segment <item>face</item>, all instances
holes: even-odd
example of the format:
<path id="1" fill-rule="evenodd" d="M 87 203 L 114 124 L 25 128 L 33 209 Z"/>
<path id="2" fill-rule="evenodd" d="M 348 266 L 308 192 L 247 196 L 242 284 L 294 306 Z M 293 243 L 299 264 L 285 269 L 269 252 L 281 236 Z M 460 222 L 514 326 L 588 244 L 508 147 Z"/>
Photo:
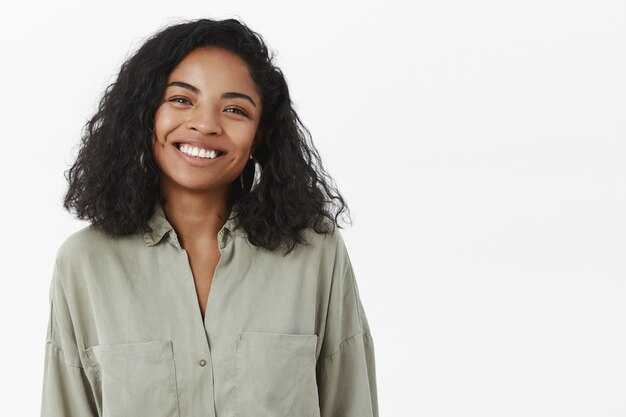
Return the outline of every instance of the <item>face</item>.
<path id="1" fill-rule="evenodd" d="M 247 162 L 254 145 L 261 113 L 261 98 L 256 86 L 249 74 L 245 61 L 233 53 L 214 47 L 201 47 L 190 52 L 169 75 L 161 102 L 156 112 L 153 142 L 153 151 L 161 172 L 161 192 L 189 191 L 210 193 L 225 197 L 232 182 L 238 179 Z"/>

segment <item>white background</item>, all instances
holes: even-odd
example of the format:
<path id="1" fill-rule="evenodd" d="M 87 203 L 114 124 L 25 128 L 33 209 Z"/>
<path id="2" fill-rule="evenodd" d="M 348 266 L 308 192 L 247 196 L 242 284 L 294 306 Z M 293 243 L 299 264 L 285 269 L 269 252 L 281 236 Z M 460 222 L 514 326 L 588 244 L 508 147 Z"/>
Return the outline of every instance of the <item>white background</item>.
<path id="1" fill-rule="evenodd" d="M 2 7 L 0 33 L 2 51 L 0 108 L 3 150 L 0 165 L 2 230 L 0 312 L 3 333 L 2 358 L 3 415 L 33 416 L 39 413 L 50 280 L 56 249 L 67 236 L 87 224 L 72 219 L 60 206 L 66 184 L 63 174 L 74 158 L 82 126 L 92 114 L 101 94 L 130 53 L 157 29 L 181 19 L 238 17 L 266 39 L 285 74 L 299 115 L 309 129 L 327 167 L 351 207 L 353 226 L 343 230 L 374 339 L 381 416 L 542 416 L 626 416 L 626 189 L 626 3 L 619 1 L 525 1 L 333 2 L 170 2 L 154 1 L 114 2 L 29 2 Z"/>

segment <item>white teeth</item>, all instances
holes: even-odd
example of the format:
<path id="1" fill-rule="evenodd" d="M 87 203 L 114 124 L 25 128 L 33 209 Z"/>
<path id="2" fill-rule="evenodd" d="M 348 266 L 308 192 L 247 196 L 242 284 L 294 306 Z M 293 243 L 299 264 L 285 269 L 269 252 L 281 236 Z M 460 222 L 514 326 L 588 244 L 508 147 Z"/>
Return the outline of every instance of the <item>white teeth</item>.
<path id="1" fill-rule="evenodd" d="M 207 150 L 195 147 L 185 144 L 180 146 L 179 150 L 189 156 L 200 157 L 210 159 L 214 159 L 217 155 L 217 151 L 211 150 Z"/>

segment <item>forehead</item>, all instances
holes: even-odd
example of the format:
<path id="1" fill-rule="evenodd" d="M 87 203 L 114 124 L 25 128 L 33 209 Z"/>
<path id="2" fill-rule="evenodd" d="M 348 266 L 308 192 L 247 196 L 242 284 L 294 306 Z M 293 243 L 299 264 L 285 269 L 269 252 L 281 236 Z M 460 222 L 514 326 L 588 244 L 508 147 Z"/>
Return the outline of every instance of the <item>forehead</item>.
<path id="1" fill-rule="evenodd" d="M 257 92 L 257 87 L 250 75 L 246 62 L 239 56 L 229 51 L 219 48 L 210 46 L 197 48 L 189 53 L 185 57 L 171 72 L 168 77 L 168 82 L 182 80 L 198 86 L 202 91 L 204 86 L 214 86 L 217 84 L 222 85 L 226 88 L 235 86 Z"/>

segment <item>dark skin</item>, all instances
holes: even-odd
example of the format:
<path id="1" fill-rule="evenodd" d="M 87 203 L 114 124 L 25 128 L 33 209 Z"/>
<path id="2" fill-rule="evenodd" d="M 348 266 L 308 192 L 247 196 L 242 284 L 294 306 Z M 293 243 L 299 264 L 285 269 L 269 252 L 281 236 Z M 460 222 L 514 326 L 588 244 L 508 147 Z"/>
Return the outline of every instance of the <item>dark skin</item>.
<path id="1" fill-rule="evenodd" d="M 161 170 L 160 193 L 167 199 L 163 208 L 167 219 L 175 229 L 179 242 L 188 255 L 195 285 L 201 314 L 204 319 L 209 294 L 215 271 L 221 256 L 218 244 L 218 233 L 231 211 L 226 205 L 226 196 L 229 188 L 234 181 L 239 181 L 239 176 L 254 150 L 261 113 L 261 98 L 243 60 L 236 55 L 215 47 L 203 47 L 190 52 L 170 74 L 166 84 L 173 82 L 185 83 L 167 87 L 155 116 L 155 135 L 153 139 L 153 152 Z M 178 146 L 179 142 L 194 145 L 200 149 L 216 149 L 224 151 L 223 155 L 214 160 L 183 155 Z M 223 95 L 228 92 L 240 93 L 250 98 L 229 95 Z"/>

